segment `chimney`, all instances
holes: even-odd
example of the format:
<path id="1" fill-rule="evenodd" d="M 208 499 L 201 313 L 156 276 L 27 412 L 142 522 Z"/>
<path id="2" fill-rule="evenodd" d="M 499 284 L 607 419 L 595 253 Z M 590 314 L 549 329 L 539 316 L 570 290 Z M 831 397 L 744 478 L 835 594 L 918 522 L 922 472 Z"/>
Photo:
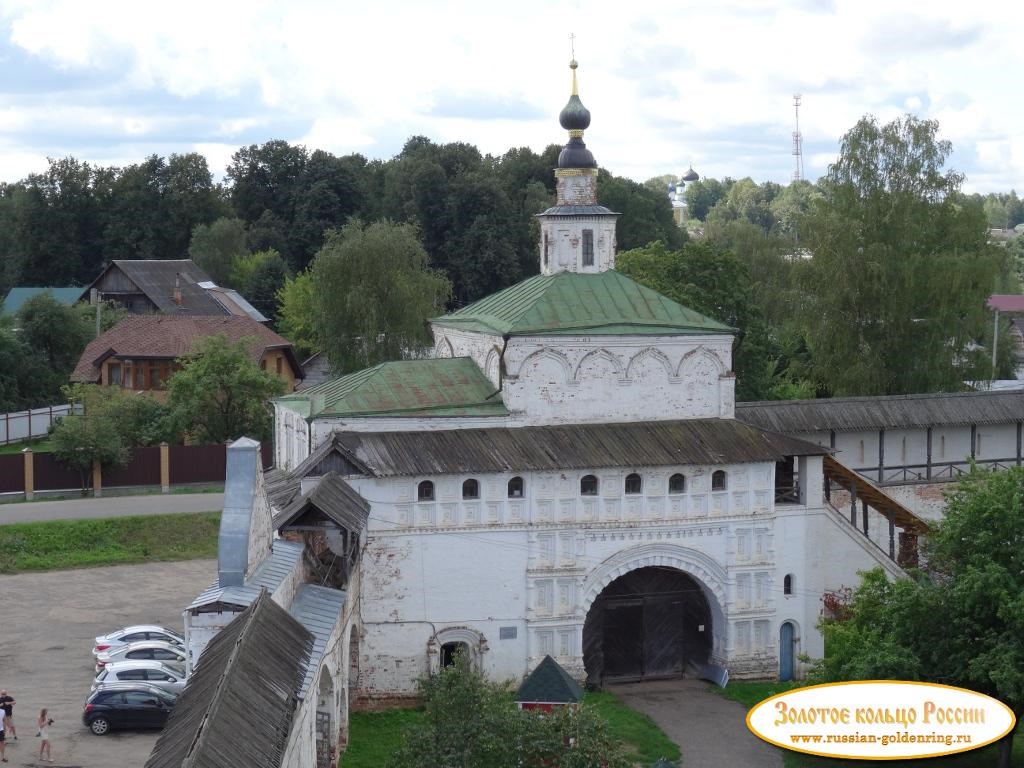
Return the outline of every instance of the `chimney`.
<path id="1" fill-rule="evenodd" d="M 174 290 L 172 295 L 172 299 L 176 305 L 181 306 L 182 304 L 182 296 L 180 286 L 180 273 L 176 273 L 175 283 Z"/>

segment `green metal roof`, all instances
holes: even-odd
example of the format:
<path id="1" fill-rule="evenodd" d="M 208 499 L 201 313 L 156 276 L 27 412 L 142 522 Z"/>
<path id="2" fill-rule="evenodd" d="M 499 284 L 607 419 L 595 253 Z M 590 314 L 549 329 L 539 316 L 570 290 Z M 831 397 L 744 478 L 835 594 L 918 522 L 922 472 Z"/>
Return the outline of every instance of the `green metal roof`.
<path id="1" fill-rule="evenodd" d="M 683 306 L 613 270 L 593 274 L 559 273 L 535 276 L 431 322 L 436 325 L 489 333 L 515 335 L 581 334 L 622 335 L 662 335 L 732 333 L 732 328 Z"/>
<path id="2" fill-rule="evenodd" d="M 508 413 L 497 390 L 470 358 L 439 358 L 388 362 L 325 382 L 305 390 L 279 398 L 277 402 L 309 418 L 321 416 L 355 417 L 360 416 L 502 416 Z"/>
<path id="3" fill-rule="evenodd" d="M 548 654 L 522 684 L 515 695 L 515 701 L 522 703 L 561 703 L 565 704 L 579 702 L 583 697 L 583 692 L 579 684 Z"/>
<path id="4" fill-rule="evenodd" d="M 15 315 L 28 299 L 42 293 L 48 293 L 58 302 L 65 305 L 72 305 L 79 299 L 83 291 L 82 287 L 15 287 L 10 289 L 0 308 L 0 313 L 4 314 Z"/>

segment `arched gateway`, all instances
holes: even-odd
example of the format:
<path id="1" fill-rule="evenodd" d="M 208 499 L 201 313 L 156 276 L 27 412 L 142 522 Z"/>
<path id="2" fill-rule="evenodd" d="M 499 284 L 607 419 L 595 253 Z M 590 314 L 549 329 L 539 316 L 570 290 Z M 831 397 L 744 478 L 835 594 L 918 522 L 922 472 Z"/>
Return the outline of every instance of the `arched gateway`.
<path id="1" fill-rule="evenodd" d="M 710 660 L 713 650 L 712 609 L 704 589 L 693 577 L 675 567 L 649 566 L 631 571 L 615 579 L 602 590 L 589 609 L 583 629 L 584 664 L 589 682 L 599 684 L 605 681 L 678 677 Z"/>

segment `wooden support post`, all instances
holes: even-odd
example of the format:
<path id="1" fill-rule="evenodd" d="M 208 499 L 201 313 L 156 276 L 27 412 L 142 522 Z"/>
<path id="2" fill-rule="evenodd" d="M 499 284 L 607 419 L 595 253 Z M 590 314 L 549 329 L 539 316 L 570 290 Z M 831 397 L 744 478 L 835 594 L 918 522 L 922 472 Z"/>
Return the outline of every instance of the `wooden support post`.
<path id="1" fill-rule="evenodd" d="M 34 496 L 34 457 L 32 447 L 27 447 L 22 450 L 23 458 L 23 470 L 25 499 L 29 501 L 33 500 Z"/>
<path id="2" fill-rule="evenodd" d="M 1017 420 L 1016 425 L 1016 465 L 1019 467 L 1022 463 L 1022 422 Z"/>
<path id="3" fill-rule="evenodd" d="M 926 432 L 926 478 L 931 480 L 932 472 L 932 440 L 933 436 L 932 427 L 928 426 Z"/>
<path id="4" fill-rule="evenodd" d="M 856 483 L 856 479 L 851 482 L 851 523 L 855 528 L 857 524 L 857 506 Z"/>
<path id="5" fill-rule="evenodd" d="M 94 460 L 92 472 L 93 488 L 93 493 L 94 497 L 99 498 L 102 496 L 102 468 L 98 460 Z"/>
<path id="6" fill-rule="evenodd" d="M 830 449 L 834 451 L 836 447 L 836 435 L 835 430 L 830 430 Z"/>
<path id="7" fill-rule="evenodd" d="M 866 501 L 862 500 L 862 524 L 863 532 L 867 537 L 869 533 L 868 516 L 868 506 Z"/>
<path id="8" fill-rule="evenodd" d="M 169 446 L 167 442 L 160 442 L 160 467 L 161 487 L 162 493 L 169 493 Z"/>
<path id="9" fill-rule="evenodd" d="M 878 450 L 878 475 L 877 480 L 879 484 L 884 483 L 884 446 L 885 430 L 880 428 L 878 438 L 879 443 Z"/>
<path id="10" fill-rule="evenodd" d="M 976 455 L 976 448 L 977 428 L 977 424 L 971 424 L 970 439 L 971 443 L 970 454 L 971 460 L 975 459 Z"/>
<path id="11" fill-rule="evenodd" d="M 890 510 L 887 515 L 888 519 L 889 533 L 889 558 L 894 561 L 896 560 L 895 538 L 895 514 Z"/>

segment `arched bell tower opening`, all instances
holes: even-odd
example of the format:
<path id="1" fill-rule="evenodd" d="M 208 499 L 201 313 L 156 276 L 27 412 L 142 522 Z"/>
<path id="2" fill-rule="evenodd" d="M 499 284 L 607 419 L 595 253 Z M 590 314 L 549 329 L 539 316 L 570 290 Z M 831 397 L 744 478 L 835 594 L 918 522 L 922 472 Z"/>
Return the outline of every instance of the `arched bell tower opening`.
<path id="1" fill-rule="evenodd" d="M 712 608 L 703 586 L 690 575 L 676 568 L 661 566 L 649 566 L 630 571 L 608 584 L 595 599 L 588 612 L 583 629 L 583 654 L 588 683 L 599 685 L 609 682 L 681 677 L 709 662 L 713 651 Z"/>

